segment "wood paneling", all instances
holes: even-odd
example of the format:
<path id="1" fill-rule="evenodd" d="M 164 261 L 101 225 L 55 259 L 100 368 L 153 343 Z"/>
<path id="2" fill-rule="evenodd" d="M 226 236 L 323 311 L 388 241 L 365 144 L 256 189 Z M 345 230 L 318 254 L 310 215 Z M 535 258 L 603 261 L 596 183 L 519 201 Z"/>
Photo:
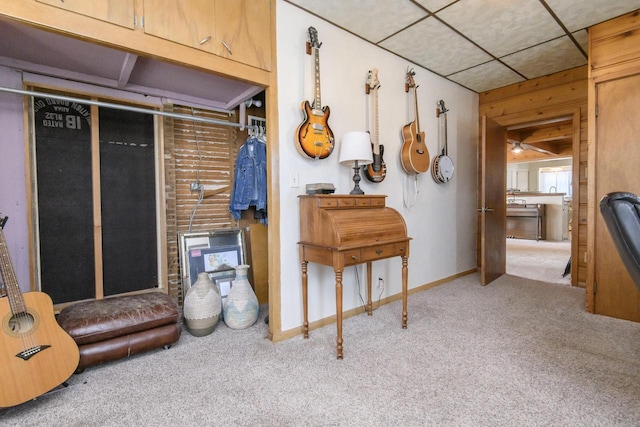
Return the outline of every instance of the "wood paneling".
<path id="1" fill-rule="evenodd" d="M 637 42 L 640 37 L 640 10 L 634 12 L 617 19 L 609 21 L 591 28 L 589 32 L 590 40 L 590 51 L 589 64 L 592 76 L 604 73 L 607 68 L 618 67 L 625 63 L 640 61 L 640 44 Z"/>
<path id="2" fill-rule="evenodd" d="M 171 294 L 182 301 L 183 295 L 180 274 L 178 243 L 178 233 L 192 231 L 208 231 L 217 229 L 237 227 L 237 223 L 231 216 L 228 209 L 230 200 L 234 165 L 237 154 L 237 129 L 228 126 L 174 119 L 165 119 L 165 189 L 167 201 L 167 231 L 169 287 Z M 203 184 L 228 185 L 228 190 L 202 199 L 198 205 L 200 192 L 190 190 L 190 184 L 196 180 Z M 197 115 L 219 120 L 230 120 L 229 114 L 187 108 L 175 105 L 171 110 L 179 114 Z M 195 207 L 196 209 L 192 221 L 191 216 Z"/>
<path id="3" fill-rule="evenodd" d="M 592 27 L 589 32 L 589 124 L 588 131 L 590 146 L 587 175 L 589 202 L 587 212 L 587 256 L 587 308 L 596 313 L 640 322 L 640 294 L 634 285 L 619 256 L 599 211 L 599 201 L 605 194 L 615 191 L 627 191 L 640 194 L 636 170 L 640 159 L 640 152 L 633 143 L 640 131 L 640 10 Z"/>

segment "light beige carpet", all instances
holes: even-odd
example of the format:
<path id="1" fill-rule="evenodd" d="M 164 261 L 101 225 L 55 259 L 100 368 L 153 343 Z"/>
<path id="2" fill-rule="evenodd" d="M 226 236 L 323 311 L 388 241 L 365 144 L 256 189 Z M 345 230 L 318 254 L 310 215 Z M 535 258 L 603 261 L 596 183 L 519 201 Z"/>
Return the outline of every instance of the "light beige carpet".
<path id="1" fill-rule="evenodd" d="M 530 279 L 540 281 L 570 285 L 570 274 L 563 278 L 562 275 L 569 260 L 571 255 L 571 241 L 565 241 L 560 242 L 554 241 L 540 241 L 520 239 L 507 239 L 507 257 L 506 272 L 511 275 Z"/>
<path id="2" fill-rule="evenodd" d="M 344 320 L 344 360 L 335 360 L 335 324 L 312 330 L 308 340 L 298 336 L 275 344 L 266 339 L 265 310 L 258 323 L 245 330 L 232 330 L 220 323 L 212 334 L 197 338 L 185 331 L 179 342 L 168 350 L 158 350 L 92 368 L 70 378 L 68 388 L 0 412 L 0 425 L 26 427 L 231 426 L 282 427 L 461 426 L 497 427 L 504 426 L 640 426 L 640 324 L 586 313 L 584 289 L 505 275 L 486 286 L 481 286 L 477 272 L 408 297 L 408 329 L 401 329 L 401 300 L 377 308 L 372 316 L 358 315 Z"/>

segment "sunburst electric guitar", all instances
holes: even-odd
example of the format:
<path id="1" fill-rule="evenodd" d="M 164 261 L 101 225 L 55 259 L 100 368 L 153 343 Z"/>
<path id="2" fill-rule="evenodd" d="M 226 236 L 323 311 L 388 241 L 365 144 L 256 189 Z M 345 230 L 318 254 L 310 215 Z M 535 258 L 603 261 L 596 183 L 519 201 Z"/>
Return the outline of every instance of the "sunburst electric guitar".
<path id="1" fill-rule="evenodd" d="M 309 27 L 308 31 L 309 39 L 307 43 L 307 54 L 313 53 L 315 61 L 315 98 L 312 106 L 308 101 L 304 101 L 301 106 L 302 112 L 304 117 L 303 121 L 297 128 L 294 138 L 297 149 L 304 156 L 316 159 L 323 159 L 329 156 L 332 152 L 334 148 L 334 135 L 328 124 L 328 119 L 330 114 L 330 110 L 328 106 L 322 107 L 320 89 L 320 71 L 319 50 L 322 43 L 318 43 L 318 37 L 317 30 L 313 27 Z"/>
<path id="2" fill-rule="evenodd" d="M 373 124 L 371 134 L 373 158 L 373 162 L 364 168 L 365 177 L 370 181 L 376 183 L 383 181 L 386 175 L 387 169 L 386 165 L 383 159 L 384 146 L 379 143 L 378 110 L 378 92 L 380 85 L 377 67 L 370 71 L 367 86 L 367 93 L 371 94 L 372 100 Z"/>
<path id="3" fill-rule="evenodd" d="M 1 321 L 0 342 L 0 407 L 11 407 L 33 399 L 51 390 L 65 382 L 77 368 L 79 361 L 79 351 L 75 342 L 58 324 L 54 316 L 53 304 L 49 296 L 41 292 L 29 292 L 21 294 L 11 262 L 2 229 L 8 218 L 0 219 L 0 269 L 7 291 L 7 296 L 0 299 L 0 317 Z"/>
<path id="4" fill-rule="evenodd" d="M 407 92 L 413 87 L 415 106 L 415 120 L 404 126 L 402 130 L 403 144 L 401 151 L 401 164 L 406 173 L 413 174 L 425 173 L 429 169 L 430 161 L 430 156 L 426 144 L 425 133 L 420 130 L 418 106 L 417 89 L 413 77 L 414 71 L 407 71 L 407 81 L 405 88 Z"/>

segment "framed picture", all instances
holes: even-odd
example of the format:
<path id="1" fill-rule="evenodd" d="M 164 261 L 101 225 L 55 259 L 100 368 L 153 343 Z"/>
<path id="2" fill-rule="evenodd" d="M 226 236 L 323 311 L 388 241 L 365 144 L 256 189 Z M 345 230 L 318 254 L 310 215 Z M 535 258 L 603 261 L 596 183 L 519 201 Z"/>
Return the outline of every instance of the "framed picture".
<path id="1" fill-rule="evenodd" d="M 214 283 L 215 283 L 219 290 L 221 295 L 222 308 L 224 309 L 224 304 L 231 288 L 233 279 L 236 277 L 234 276 L 230 276 L 228 277 L 215 279 Z"/>
<path id="2" fill-rule="evenodd" d="M 242 264 L 241 255 L 241 251 L 239 246 L 231 246 L 229 247 L 223 247 L 208 249 L 193 249 L 189 251 L 189 259 L 190 275 L 192 279 L 196 277 L 201 272 L 213 273 L 212 279 L 220 275 L 215 273 L 227 274 L 234 271 L 235 267 Z M 191 284 L 195 283 L 192 280 Z"/>
<path id="3" fill-rule="evenodd" d="M 246 263 L 245 256 L 244 235 L 242 229 L 227 229 L 208 232 L 193 232 L 187 233 L 183 232 L 179 233 L 180 261 L 183 289 L 185 293 L 195 282 L 199 273 L 204 272 L 208 273 L 211 279 L 216 283 L 218 279 L 231 281 L 235 276 L 235 266 Z"/>

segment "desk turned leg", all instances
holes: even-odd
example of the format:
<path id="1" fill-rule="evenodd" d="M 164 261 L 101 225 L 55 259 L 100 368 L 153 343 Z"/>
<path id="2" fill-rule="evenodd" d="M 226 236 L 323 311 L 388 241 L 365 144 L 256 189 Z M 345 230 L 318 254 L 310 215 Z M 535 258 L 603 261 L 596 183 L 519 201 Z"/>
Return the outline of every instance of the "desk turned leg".
<path id="1" fill-rule="evenodd" d="M 309 338 L 308 308 L 308 279 L 307 270 L 308 262 L 303 260 L 301 264 L 302 278 L 302 286 L 303 308 L 303 333 L 304 338 Z"/>
<path id="2" fill-rule="evenodd" d="M 408 317 L 407 308 L 407 303 L 408 281 L 408 256 L 402 256 L 402 299 L 403 303 L 402 324 L 402 328 L 407 330 L 407 321 Z"/>
<path id="3" fill-rule="evenodd" d="M 367 311 L 369 316 L 372 316 L 372 264 L 371 262 L 367 262 L 367 284 L 368 292 Z"/>
<path id="4" fill-rule="evenodd" d="M 342 327 L 342 275 L 342 271 L 335 271 L 336 287 L 336 313 L 337 335 L 337 359 L 343 359 L 343 350 Z"/>

